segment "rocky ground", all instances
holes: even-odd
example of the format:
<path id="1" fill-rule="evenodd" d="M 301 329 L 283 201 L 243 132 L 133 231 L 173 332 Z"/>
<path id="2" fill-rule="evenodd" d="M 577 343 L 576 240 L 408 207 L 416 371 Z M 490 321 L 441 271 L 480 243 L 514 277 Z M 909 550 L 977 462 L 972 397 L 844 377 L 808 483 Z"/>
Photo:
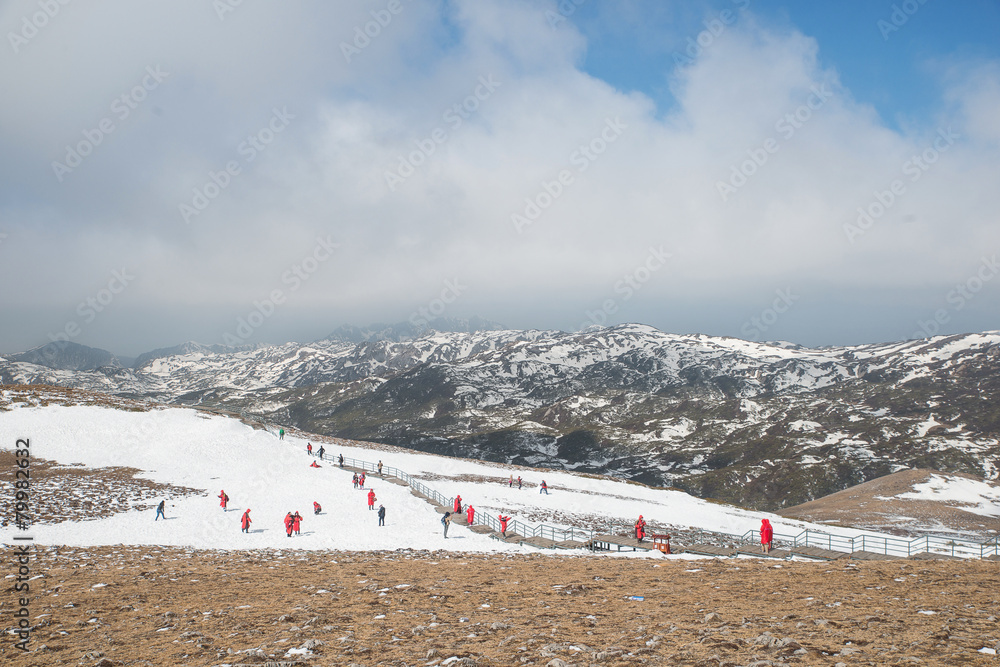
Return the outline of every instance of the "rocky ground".
<path id="1" fill-rule="evenodd" d="M 1000 596 L 996 585 L 999 563 L 987 561 L 798 562 L 749 559 L 686 560 L 536 555 L 468 555 L 440 552 L 355 553 L 280 551 L 229 552 L 119 546 L 92 549 L 40 547 L 31 557 L 28 607 L 33 626 L 28 653 L 16 649 L 10 634 L 0 639 L 0 664 L 33 666 L 70 665 L 453 665 L 711 665 L 998 665 Z M 12 589 L 17 565 L 6 558 L 6 591 L 0 598 L 0 617 L 9 625 L 19 603 Z"/>

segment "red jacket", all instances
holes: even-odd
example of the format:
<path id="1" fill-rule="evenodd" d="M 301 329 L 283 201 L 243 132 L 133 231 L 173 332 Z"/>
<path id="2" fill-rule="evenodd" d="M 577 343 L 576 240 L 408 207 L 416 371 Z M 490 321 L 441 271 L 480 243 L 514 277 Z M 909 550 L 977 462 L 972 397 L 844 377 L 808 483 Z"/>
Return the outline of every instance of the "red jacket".
<path id="1" fill-rule="evenodd" d="M 773 528 L 767 519 L 763 519 L 760 531 L 761 544 L 767 544 L 773 541 Z"/>
<path id="2" fill-rule="evenodd" d="M 498 517 L 501 524 L 501 532 L 505 532 L 507 528 L 508 521 L 510 520 L 510 517 L 506 517 L 502 515 Z"/>
<path id="3" fill-rule="evenodd" d="M 467 508 L 467 522 L 470 526 L 474 523 L 474 519 L 475 511 L 473 506 L 469 505 Z"/>
<path id="4" fill-rule="evenodd" d="M 460 513 L 461 511 L 461 497 L 460 495 L 455 498 L 454 503 L 453 511 L 456 513 Z"/>
<path id="5" fill-rule="evenodd" d="M 220 500 L 220 506 L 224 508 L 226 507 L 228 499 L 228 497 L 225 493 L 224 491 L 225 490 L 221 491 L 219 496 Z"/>
<path id="6" fill-rule="evenodd" d="M 369 490 L 368 497 L 368 504 L 370 507 L 374 505 L 376 498 L 374 490 Z"/>
<path id="7" fill-rule="evenodd" d="M 296 512 L 292 517 L 292 526 L 294 531 L 298 532 L 300 528 L 300 524 L 302 517 Z"/>
<path id="8" fill-rule="evenodd" d="M 284 523 L 286 531 L 290 530 L 293 524 L 293 515 L 289 512 L 284 519 Z"/>
<path id="9" fill-rule="evenodd" d="M 247 529 L 251 521 L 249 514 L 249 508 L 243 515 L 241 521 L 241 528 Z"/>

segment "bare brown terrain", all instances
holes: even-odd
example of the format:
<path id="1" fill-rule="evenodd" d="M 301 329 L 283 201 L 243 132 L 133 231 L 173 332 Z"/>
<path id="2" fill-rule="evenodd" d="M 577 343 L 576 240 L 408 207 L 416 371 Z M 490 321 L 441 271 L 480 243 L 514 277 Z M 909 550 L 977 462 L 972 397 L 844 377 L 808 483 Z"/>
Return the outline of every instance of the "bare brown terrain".
<path id="1" fill-rule="evenodd" d="M 990 561 L 778 562 L 754 559 L 688 560 L 408 552 L 362 553 L 277 551 L 233 552 L 121 546 L 90 549 L 40 548 L 32 558 L 29 598 L 33 626 L 28 653 L 15 648 L 10 634 L 0 642 L 0 664 L 26 666 L 81 665 L 481 665 L 997 665 L 997 656 L 979 651 L 1000 649 L 1000 593 L 996 585 L 999 563 Z M 9 577 L 0 604 L 0 616 L 10 622 L 16 602 Z"/>
<path id="2" fill-rule="evenodd" d="M 1000 516 L 988 516 L 967 511 L 964 503 L 900 498 L 894 497 L 914 490 L 914 486 L 927 482 L 933 474 L 947 478 L 975 480 L 999 488 L 999 483 L 960 473 L 946 473 L 925 469 L 911 469 L 877 478 L 827 496 L 780 511 L 779 515 L 800 520 L 873 530 L 912 537 L 929 533 L 962 533 L 973 539 L 990 539 L 1000 534 Z"/>

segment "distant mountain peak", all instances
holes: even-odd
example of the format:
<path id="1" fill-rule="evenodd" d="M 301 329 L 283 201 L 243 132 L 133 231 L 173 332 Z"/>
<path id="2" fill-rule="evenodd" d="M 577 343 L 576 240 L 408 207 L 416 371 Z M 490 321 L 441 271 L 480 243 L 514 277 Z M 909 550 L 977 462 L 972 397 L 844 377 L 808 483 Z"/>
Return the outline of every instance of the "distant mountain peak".
<path id="1" fill-rule="evenodd" d="M 399 342 L 417 339 L 432 332 L 469 333 L 504 330 L 504 326 L 496 322 L 475 316 L 469 319 L 441 317 L 427 322 L 427 326 L 419 326 L 409 322 L 402 322 L 394 324 L 376 323 L 363 328 L 353 325 L 342 325 L 321 340 L 356 344 L 373 341 Z"/>
<path id="2" fill-rule="evenodd" d="M 120 361 L 112 353 L 102 349 L 94 348 L 69 341 L 54 341 L 31 349 L 23 353 L 6 356 L 12 361 L 29 363 L 57 370 L 90 371 L 104 366 L 121 367 Z"/>

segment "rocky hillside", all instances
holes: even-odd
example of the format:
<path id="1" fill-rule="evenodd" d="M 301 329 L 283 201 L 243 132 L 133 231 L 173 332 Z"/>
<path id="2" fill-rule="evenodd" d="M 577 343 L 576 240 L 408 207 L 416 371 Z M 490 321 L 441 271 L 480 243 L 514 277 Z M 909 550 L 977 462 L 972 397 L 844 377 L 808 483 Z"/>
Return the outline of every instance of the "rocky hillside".
<path id="1" fill-rule="evenodd" d="M 676 486 L 699 496 L 720 498 L 763 510 L 789 507 L 904 468 L 919 467 L 996 479 L 1000 457 L 1000 332 L 886 344 L 817 349 L 698 335 L 672 335 L 639 324 L 573 333 L 507 330 L 428 334 L 411 340 L 370 339 L 354 343 L 342 339 L 225 351 L 203 348 L 151 358 L 135 369 L 104 367 L 90 371 L 66 371 L 0 358 L 0 382 L 43 383 L 100 390 L 126 396 L 243 409 L 311 431 L 493 461 L 610 474 L 650 484 Z"/>

